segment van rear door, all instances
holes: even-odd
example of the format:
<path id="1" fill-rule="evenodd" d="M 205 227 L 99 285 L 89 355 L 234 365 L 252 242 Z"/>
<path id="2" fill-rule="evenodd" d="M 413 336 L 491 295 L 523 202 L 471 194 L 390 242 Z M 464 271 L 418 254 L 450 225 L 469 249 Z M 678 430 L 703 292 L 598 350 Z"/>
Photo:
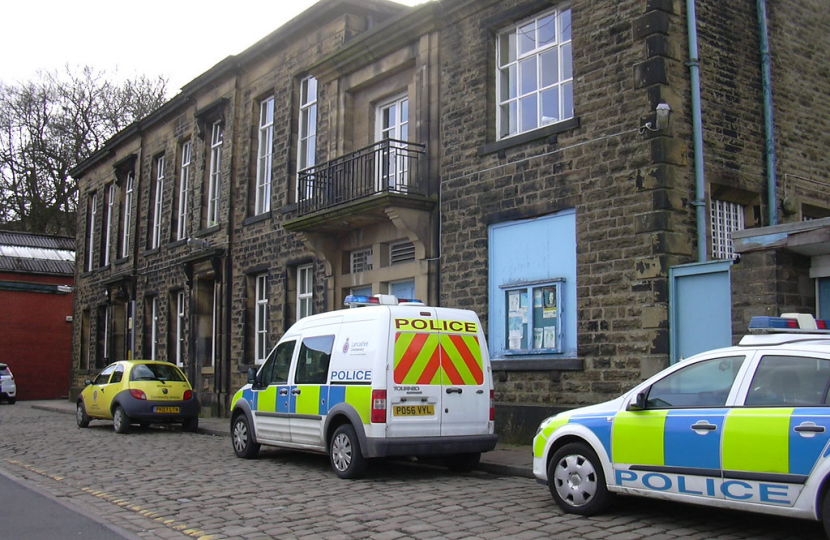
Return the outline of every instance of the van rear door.
<path id="1" fill-rule="evenodd" d="M 491 375 L 488 369 L 490 359 L 478 319 L 472 311 L 437 308 L 437 319 L 440 323 L 440 355 L 442 379 L 442 404 L 441 435 L 446 436 L 480 435 L 489 433 Z"/>

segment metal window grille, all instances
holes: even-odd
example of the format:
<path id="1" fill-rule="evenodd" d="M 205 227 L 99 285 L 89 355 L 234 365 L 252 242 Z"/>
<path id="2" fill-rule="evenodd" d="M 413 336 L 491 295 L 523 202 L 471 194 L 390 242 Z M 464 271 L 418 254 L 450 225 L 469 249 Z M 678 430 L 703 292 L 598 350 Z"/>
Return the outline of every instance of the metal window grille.
<path id="1" fill-rule="evenodd" d="M 415 260 L 415 247 L 412 242 L 404 241 L 390 244 L 389 248 L 390 258 L 390 265 L 398 264 L 413 261 Z"/>
<path id="2" fill-rule="evenodd" d="M 734 247 L 731 235 L 733 231 L 744 229 L 744 206 L 739 204 L 720 200 L 712 200 L 711 205 L 712 254 L 714 259 L 729 259 L 735 257 Z"/>
<path id="3" fill-rule="evenodd" d="M 352 251 L 350 255 L 350 262 L 351 272 L 354 273 L 372 270 L 373 257 L 372 248 L 366 248 L 364 249 Z"/>

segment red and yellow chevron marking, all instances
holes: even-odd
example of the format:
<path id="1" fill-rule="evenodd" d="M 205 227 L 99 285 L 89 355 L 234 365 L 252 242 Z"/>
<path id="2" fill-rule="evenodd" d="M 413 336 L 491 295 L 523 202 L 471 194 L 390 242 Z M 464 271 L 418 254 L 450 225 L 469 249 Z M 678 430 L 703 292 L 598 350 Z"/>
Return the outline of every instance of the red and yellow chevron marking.
<path id="1" fill-rule="evenodd" d="M 472 335 L 399 332 L 395 338 L 394 379 L 395 384 L 450 385 L 483 385 L 482 359 L 478 336 Z"/>

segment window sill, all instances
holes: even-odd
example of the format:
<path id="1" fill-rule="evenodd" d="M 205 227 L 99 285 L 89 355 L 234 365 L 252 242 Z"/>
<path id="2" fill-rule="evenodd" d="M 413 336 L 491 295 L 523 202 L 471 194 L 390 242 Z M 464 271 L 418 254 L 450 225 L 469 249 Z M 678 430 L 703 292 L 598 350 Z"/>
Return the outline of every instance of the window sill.
<path id="1" fill-rule="evenodd" d="M 124 264 L 128 262 L 130 259 L 128 255 L 127 257 L 125 257 L 115 260 L 114 263 L 115 266 L 119 266 Z"/>
<path id="2" fill-rule="evenodd" d="M 515 357 L 494 359 L 491 362 L 493 371 L 584 371 L 584 361 L 579 358 L 565 358 L 548 355 L 532 356 L 528 355 Z"/>
<path id="3" fill-rule="evenodd" d="M 580 127 L 580 121 L 578 116 L 570 119 L 517 135 L 494 142 L 486 144 L 478 148 L 477 153 L 479 157 L 497 152 L 501 152 L 505 150 L 531 142 L 546 138 L 554 138 L 554 140 L 549 140 L 548 144 L 555 144 L 555 135 Z"/>
<path id="4" fill-rule="evenodd" d="M 199 230 L 194 233 L 194 237 L 202 237 L 218 231 L 220 230 L 221 226 L 220 224 L 216 224 Z"/>
<path id="5" fill-rule="evenodd" d="M 153 248 L 143 251 L 141 254 L 142 257 L 147 257 L 152 255 L 157 254 L 160 252 L 160 247 L 155 247 L 157 248 Z"/>
<path id="6" fill-rule="evenodd" d="M 166 247 L 169 249 L 175 248 L 181 246 L 186 245 L 187 239 L 183 239 L 174 241 L 168 243 Z"/>
<path id="7" fill-rule="evenodd" d="M 242 223 L 243 226 L 247 226 L 253 224 L 265 221 L 271 218 L 271 212 L 270 210 L 260 214 L 253 216 L 244 219 Z"/>

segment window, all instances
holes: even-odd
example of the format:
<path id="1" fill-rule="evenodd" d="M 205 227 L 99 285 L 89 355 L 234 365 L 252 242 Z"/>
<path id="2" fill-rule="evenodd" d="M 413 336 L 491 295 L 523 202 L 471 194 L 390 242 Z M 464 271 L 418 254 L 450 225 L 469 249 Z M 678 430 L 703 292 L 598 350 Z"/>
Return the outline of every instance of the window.
<path id="1" fill-rule="evenodd" d="M 212 126 L 211 135 L 210 158 L 210 166 L 208 182 L 207 223 L 208 227 L 215 225 L 219 222 L 219 208 L 221 177 L 222 159 L 222 150 L 224 131 L 223 125 L 221 121 L 215 121 Z"/>
<path id="2" fill-rule="evenodd" d="M 186 141 L 181 148 L 181 165 L 179 183 L 177 194 L 178 203 L 176 225 L 176 240 L 183 240 L 187 238 L 188 197 L 192 164 L 191 157 L 191 141 Z"/>
<path id="3" fill-rule="evenodd" d="M 104 220 L 104 227 L 102 253 L 102 266 L 108 266 L 110 263 L 110 256 L 112 248 L 112 223 L 115 207 L 115 184 L 110 182 L 105 191 L 106 197 L 104 209 L 105 213 Z"/>
<path id="4" fill-rule="evenodd" d="M 115 370 L 116 366 L 115 365 L 111 365 L 107 367 L 94 379 L 93 384 L 98 385 L 108 384 L 110 377 Z"/>
<path id="5" fill-rule="evenodd" d="M 650 409 L 685 408 L 692 407 L 723 407 L 739 370 L 744 360 L 745 356 L 735 356 L 706 360 L 688 366 L 672 373 L 652 385 L 648 392 L 646 407 Z"/>
<path id="6" fill-rule="evenodd" d="M 157 356 L 158 332 L 158 298 L 154 296 L 146 298 L 145 307 L 145 326 L 144 330 L 145 348 L 143 352 L 146 357 L 152 360 L 156 360 Z"/>
<path id="7" fill-rule="evenodd" d="M 415 247 L 413 243 L 408 241 L 402 241 L 389 244 L 389 264 L 392 265 L 414 261 L 415 259 Z"/>
<path id="8" fill-rule="evenodd" d="M 500 32 L 497 38 L 497 73 L 496 81 L 498 101 L 497 128 L 500 139 L 526 132 L 573 117 L 573 84 L 571 26 L 571 11 L 569 6 L 548 11 Z"/>
<path id="9" fill-rule="evenodd" d="M 753 379 L 745 402 L 745 406 L 782 406 L 786 407 L 799 406 L 822 406 L 828 404 L 828 388 L 830 388 L 830 360 L 817 358 L 767 355 L 762 358 Z"/>
<path id="10" fill-rule="evenodd" d="M 745 207 L 741 204 L 720 200 L 711 200 L 711 209 L 712 249 L 712 256 L 716 259 L 730 259 L 736 256 L 731 235 L 733 231 L 745 229 Z"/>
<path id="11" fill-rule="evenodd" d="M 514 361 L 525 359 L 537 360 L 541 354 L 553 357 L 576 357 L 577 348 L 576 235 L 576 213 L 571 209 L 554 214 L 525 220 L 504 222 L 490 226 L 488 255 L 489 265 L 488 293 L 490 306 L 488 318 L 490 336 L 488 340 L 493 358 Z"/>
<path id="12" fill-rule="evenodd" d="M 91 271 L 93 267 L 93 261 L 94 233 L 96 225 L 97 205 L 97 192 L 96 192 L 89 195 L 87 207 L 87 234 L 86 257 L 86 270 Z"/>
<path id="13" fill-rule="evenodd" d="M 501 287 L 505 290 L 504 302 L 507 307 L 504 324 L 506 339 L 504 345 L 507 354 L 548 352 L 557 353 L 561 351 L 560 299 L 561 295 L 561 280 L 542 283 L 505 285 Z"/>
<path id="14" fill-rule="evenodd" d="M 291 361 L 295 347 L 296 341 L 288 341 L 280 344 L 269 354 L 264 366 L 259 374 L 258 387 L 266 387 L 272 384 L 283 384 L 287 383 L 289 370 Z"/>
<path id="15" fill-rule="evenodd" d="M 300 100 L 298 142 L 297 171 L 300 172 L 315 165 L 316 161 L 317 101 L 317 80 L 313 77 L 307 77 L 300 82 Z M 297 199 L 302 200 L 311 197 L 311 184 L 304 187 L 298 185 Z"/>
<path id="16" fill-rule="evenodd" d="M 85 308 L 82 312 L 82 319 L 80 335 L 81 340 L 80 349 L 80 353 L 79 370 L 88 370 L 92 364 L 91 359 L 91 339 L 90 310 Z"/>
<path id="17" fill-rule="evenodd" d="M 372 266 L 373 252 L 371 247 L 352 251 L 350 254 L 350 272 L 354 273 L 372 270 Z"/>
<path id="18" fill-rule="evenodd" d="M 175 312 L 174 330 L 171 334 L 173 339 L 173 362 L 180 367 L 184 365 L 185 326 L 186 318 L 186 313 L 185 309 L 186 305 L 185 300 L 186 296 L 184 291 L 177 291 L 175 294 Z"/>
<path id="19" fill-rule="evenodd" d="M 294 379 L 296 384 L 324 384 L 327 382 L 329 365 L 334 341 L 334 335 L 328 335 L 324 336 L 307 337 L 303 339 L 297 362 L 296 373 Z"/>
<path id="20" fill-rule="evenodd" d="M 156 159 L 156 178 L 154 186 L 154 198 L 151 219 L 150 236 L 151 234 L 150 247 L 151 249 L 159 247 L 161 242 L 161 221 L 164 186 L 164 177 L 165 157 L 162 155 Z"/>
<path id="21" fill-rule="evenodd" d="M 297 268 L 297 320 L 312 314 L 313 280 L 313 269 L 312 265 L 306 265 Z"/>
<path id="22" fill-rule="evenodd" d="M 407 146 L 404 142 L 408 140 L 408 98 L 404 96 L 398 98 L 379 107 L 377 112 L 376 141 L 391 141 L 382 147 L 378 165 L 377 189 L 383 191 L 388 189 L 395 190 L 405 189 L 408 184 L 409 160 L 406 150 Z"/>
<path id="23" fill-rule="evenodd" d="M 268 306 L 267 275 L 256 276 L 256 290 L 255 327 L 255 362 L 258 364 L 263 362 L 268 351 Z"/>
<path id="24" fill-rule="evenodd" d="M 258 150 L 255 211 L 257 215 L 270 211 L 272 168 L 274 125 L 274 98 L 270 97 L 260 103 L 260 108 L 258 138 Z"/>
<path id="25" fill-rule="evenodd" d="M 123 214 L 122 233 L 121 257 L 124 258 L 129 256 L 131 233 L 132 210 L 134 193 L 134 172 L 130 171 L 126 175 L 124 184 Z"/>

